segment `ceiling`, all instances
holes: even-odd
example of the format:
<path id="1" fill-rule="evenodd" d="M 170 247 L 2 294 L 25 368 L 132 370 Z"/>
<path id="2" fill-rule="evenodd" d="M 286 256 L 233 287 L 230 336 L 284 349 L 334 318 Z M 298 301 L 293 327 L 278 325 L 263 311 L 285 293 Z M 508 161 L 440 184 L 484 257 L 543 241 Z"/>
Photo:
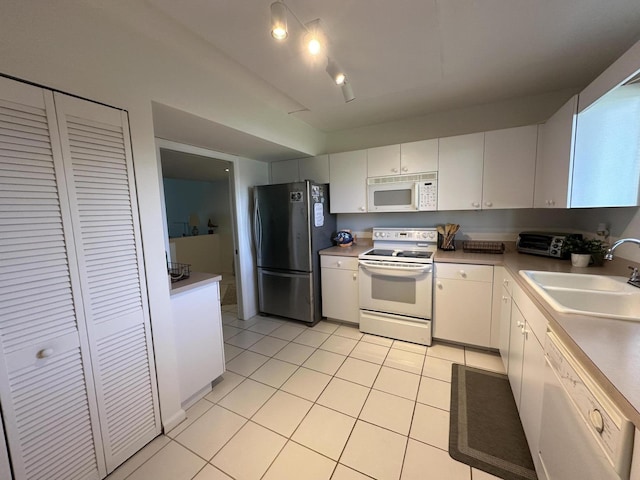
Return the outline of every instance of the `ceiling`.
<path id="1" fill-rule="evenodd" d="M 380 0 L 286 0 L 286 4 L 304 23 L 319 18 L 330 40 L 329 54 L 343 66 L 353 86 L 356 100 L 345 104 L 339 87 L 335 86 L 325 71 L 326 57 L 314 62 L 301 49 L 302 30 L 289 14 L 289 38 L 284 42 L 276 42 L 269 36 L 271 0 L 146 0 L 151 4 L 291 99 L 302 111 L 291 114 L 323 132 L 332 132 L 549 92 L 563 89 L 584 87 L 640 38 L 640 2 L 636 0 Z"/>

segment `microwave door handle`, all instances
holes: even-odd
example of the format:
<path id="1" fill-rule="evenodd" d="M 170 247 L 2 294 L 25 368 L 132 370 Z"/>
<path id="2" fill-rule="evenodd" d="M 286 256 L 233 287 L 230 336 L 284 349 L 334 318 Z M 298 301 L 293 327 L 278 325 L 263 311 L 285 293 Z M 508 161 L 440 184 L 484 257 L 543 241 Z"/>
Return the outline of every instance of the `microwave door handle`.
<path id="1" fill-rule="evenodd" d="M 420 210 L 419 202 L 420 194 L 420 183 L 416 182 L 413 189 L 414 191 L 414 209 L 416 210 Z"/>

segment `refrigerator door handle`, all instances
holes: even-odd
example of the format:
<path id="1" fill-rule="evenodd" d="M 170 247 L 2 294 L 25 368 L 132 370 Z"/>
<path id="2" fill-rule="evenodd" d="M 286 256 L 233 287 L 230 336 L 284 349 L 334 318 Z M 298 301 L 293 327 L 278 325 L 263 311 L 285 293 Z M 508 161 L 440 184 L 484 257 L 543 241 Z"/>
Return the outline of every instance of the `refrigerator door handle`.
<path id="1" fill-rule="evenodd" d="M 257 257 L 260 258 L 261 250 L 261 243 L 262 237 L 260 215 L 257 194 L 254 198 L 254 242 L 256 250 Z"/>

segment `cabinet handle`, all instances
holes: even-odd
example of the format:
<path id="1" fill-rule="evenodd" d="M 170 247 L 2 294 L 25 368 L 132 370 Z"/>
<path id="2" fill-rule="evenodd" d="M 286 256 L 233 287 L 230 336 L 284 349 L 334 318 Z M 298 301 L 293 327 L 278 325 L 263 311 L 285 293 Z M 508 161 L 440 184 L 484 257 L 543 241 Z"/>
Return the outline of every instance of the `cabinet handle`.
<path id="1" fill-rule="evenodd" d="M 45 348 L 47 349 L 43 349 L 39 350 L 36 354 L 36 356 L 38 359 L 42 359 L 47 358 L 53 355 L 53 349 L 49 348 Z"/>
<path id="2" fill-rule="evenodd" d="M 338 267 L 342 266 L 342 262 L 341 261 L 337 261 L 337 265 Z"/>
<path id="3" fill-rule="evenodd" d="M 355 273 L 353 273 L 353 280 L 357 280 L 357 274 Z"/>
<path id="4" fill-rule="evenodd" d="M 392 168 L 392 172 L 394 173 L 398 173 L 398 169 L 396 168 Z"/>
<path id="5" fill-rule="evenodd" d="M 550 204 L 551 206 L 555 206 L 555 202 L 554 200 L 550 200 Z"/>
<path id="6" fill-rule="evenodd" d="M 524 323 L 520 321 L 517 321 L 516 324 L 516 326 L 522 329 L 524 327 Z"/>
<path id="7" fill-rule="evenodd" d="M 467 273 L 463 270 L 460 270 L 459 273 L 461 277 L 465 278 L 467 277 Z"/>
<path id="8" fill-rule="evenodd" d="M 488 201 L 486 203 L 485 201 L 485 206 L 490 207 L 492 207 L 493 203 L 492 205 L 492 202 Z"/>
<path id="9" fill-rule="evenodd" d="M 504 296 L 502 296 L 502 301 L 506 304 L 508 301 L 508 297 Z"/>
<path id="10" fill-rule="evenodd" d="M 443 288 L 443 284 L 439 281 L 437 281 L 436 284 L 437 288 L 441 289 Z"/>
<path id="11" fill-rule="evenodd" d="M 507 287 L 509 286 L 509 280 L 505 279 L 503 281 L 503 285 Z"/>
<path id="12" fill-rule="evenodd" d="M 404 172 L 408 172 L 408 167 L 403 167 L 402 170 Z"/>
<path id="13" fill-rule="evenodd" d="M 478 202 L 472 202 L 472 206 L 475 208 L 479 208 L 480 207 L 480 203 Z"/>
<path id="14" fill-rule="evenodd" d="M 360 208 L 359 206 L 359 210 L 364 212 L 365 211 L 365 207 L 361 206 Z"/>
<path id="15" fill-rule="evenodd" d="M 604 422 L 603 417 L 601 413 L 597 408 L 589 412 L 589 418 L 592 425 L 598 433 L 602 433 L 604 429 Z"/>

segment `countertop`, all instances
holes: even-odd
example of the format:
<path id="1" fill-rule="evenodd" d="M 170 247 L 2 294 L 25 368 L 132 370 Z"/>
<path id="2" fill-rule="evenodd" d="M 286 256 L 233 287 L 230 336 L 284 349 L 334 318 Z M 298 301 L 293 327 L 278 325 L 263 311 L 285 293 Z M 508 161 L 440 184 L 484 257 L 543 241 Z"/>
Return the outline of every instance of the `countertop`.
<path id="1" fill-rule="evenodd" d="M 191 272 L 189 278 L 175 282 L 171 284 L 170 295 L 174 295 L 205 286 L 209 284 L 221 281 L 223 277 L 219 274 L 217 274 L 198 272 Z"/>
<path id="2" fill-rule="evenodd" d="M 601 267 L 588 267 L 584 268 L 572 267 L 569 260 L 560 260 L 508 251 L 503 255 L 480 254 L 471 254 L 456 250 L 452 252 L 438 251 L 434 257 L 436 264 L 445 262 L 502 265 L 507 269 L 517 283 L 528 295 L 549 321 L 549 327 L 562 339 L 569 349 L 601 387 L 607 392 L 636 427 L 640 429 L 640 381 L 638 377 L 640 370 L 640 322 L 609 319 L 584 315 L 558 313 L 519 275 L 519 270 L 531 270 L 629 276 L 628 266 L 639 266 L 633 262 L 617 258 Z"/>
<path id="3" fill-rule="evenodd" d="M 565 343 L 569 349 L 599 384 L 612 398 L 636 427 L 640 428 L 640 334 L 640 322 L 609 319 L 576 314 L 564 314 L 555 311 L 519 274 L 519 270 L 534 270 L 591 274 L 629 276 L 628 265 L 639 267 L 637 263 L 618 258 L 606 263 L 601 267 L 573 267 L 570 261 L 519 253 L 514 250 L 514 244 L 506 244 L 506 252 L 502 254 L 489 254 L 467 253 L 460 249 L 453 251 L 438 250 L 434 256 L 434 263 L 462 263 L 504 266 L 509 272 L 517 283 L 528 295 L 549 321 L 549 326 Z M 321 255 L 356 256 L 370 248 L 368 244 L 349 247 L 331 247 L 320 252 Z"/>

